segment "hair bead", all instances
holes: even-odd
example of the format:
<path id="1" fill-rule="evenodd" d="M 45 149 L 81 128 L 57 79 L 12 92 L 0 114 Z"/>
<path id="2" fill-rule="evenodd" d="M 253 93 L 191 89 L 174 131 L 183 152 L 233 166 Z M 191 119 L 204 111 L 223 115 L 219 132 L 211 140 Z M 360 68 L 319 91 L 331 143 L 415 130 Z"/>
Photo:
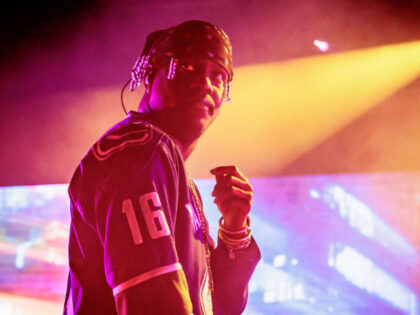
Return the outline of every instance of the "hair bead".
<path id="1" fill-rule="evenodd" d="M 231 95 L 232 85 L 232 81 L 228 80 L 225 87 L 225 95 L 224 100 L 226 103 L 230 103 L 231 101 Z"/>
<path id="2" fill-rule="evenodd" d="M 137 59 L 135 64 L 132 70 L 131 75 L 130 88 L 128 89 L 132 92 L 133 90 L 141 85 L 142 80 L 144 80 L 147 68 L 149 67 L 149 60 L 150 56 L 148 55 L 143 55 Z"/>
<path id="3" fill-rule="evenodd" d="M 172 57 L 170 61 L 168 72 L 167 79 L 171 80 L 174 79 L 176 67 L 176 63 L 177 63 L 175 58 Z"/>

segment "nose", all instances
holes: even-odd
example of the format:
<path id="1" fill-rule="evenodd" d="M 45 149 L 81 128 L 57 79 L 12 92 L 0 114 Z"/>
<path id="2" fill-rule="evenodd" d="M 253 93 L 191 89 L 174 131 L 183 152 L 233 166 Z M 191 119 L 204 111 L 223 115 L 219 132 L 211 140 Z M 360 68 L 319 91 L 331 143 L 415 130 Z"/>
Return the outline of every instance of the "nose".
<path id="1" fill-rule="evenodd" d="M 212 83 L 210 79 L 207 75 L 206 73 L 202 72 L 201 73 L 197 73 L 192 80 L 190 86 L 191 89 L 195 89 L 204 91 L 210 94 L 211 93 L 213 92 L 213 88 Z"/>

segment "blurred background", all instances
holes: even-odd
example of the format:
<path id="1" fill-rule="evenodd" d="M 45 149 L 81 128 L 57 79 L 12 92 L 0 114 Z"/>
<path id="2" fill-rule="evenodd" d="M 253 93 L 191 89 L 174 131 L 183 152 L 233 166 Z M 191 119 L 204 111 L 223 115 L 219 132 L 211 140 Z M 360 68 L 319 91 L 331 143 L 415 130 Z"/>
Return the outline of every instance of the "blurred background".
<path id="1" fill-rule="evenodd" d="M 231 38 L 235 70 L 231 104 L 225 105 L 219 118 L 205 135 L 187 164 L 190 173 L 198 179 L 210 221 L 216 223 L 218 216 L 209 199 L 212 185 L 209 169 L 222 164 L 236 164 L 250 177 L 256 191 L 253 213 L 253 229 L 264 256 L 250 284 L 249 314 L 420 314 L 420 280 L 419 274 L 420 232 L 420 123 L 420 1 L 410 0 L 280 0 L 148 1 L 81 0 L 55 2 L 11 3 L 0 10 L 0 143 L 3 148 L 0 161 L 0 314 L 56 314 L 61 312 L 67 274 L 66 255 L 69 221 L 66 187 L 77 165 L 92 144 L 111 126 L 125 116 L 120 104 L 120 93 L 149 33 L 191 19 L 202 19 L 221 26 Z M 127 109 L 136 110 L 142 93 L 141 89 L 123 94 Z"/>

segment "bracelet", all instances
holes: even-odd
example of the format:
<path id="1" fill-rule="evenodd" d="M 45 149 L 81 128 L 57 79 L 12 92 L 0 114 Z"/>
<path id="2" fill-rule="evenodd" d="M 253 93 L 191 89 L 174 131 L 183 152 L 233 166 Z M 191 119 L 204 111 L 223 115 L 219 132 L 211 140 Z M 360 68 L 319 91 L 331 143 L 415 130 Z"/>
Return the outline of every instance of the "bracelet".
<path id="1" fill-rule="evenodd" d="M 251 234 L 251 232 L 249 233 L 244 237 L 240 239 L 232 238 L 231 238 L 226 235 L 221 231 L 219 231 L 219 237 L 228 245 L 235 247 L 241 247 L 241 246 L 249 241 Z"/>
<path id="2" fill-rule="evenodd" d="M 225 219 L 222 217 L 220 218 L 219 223 L 219 229 L 223 231 L 225 233 L 233 235 L 242 234 L 246 232 L 247 234 L 250 230 L 250 219 L 248 215 L 246 222 L 246 227 L 240 230 L 236 231 L 229 230 L 224 227 L 222 221 Z"/>
<path id="3" fill-rule="evenodd" d="M 238 250 L 244 249 L 248 247 L 251 243 L 252 238 L 251 237 L 251 232 L 249 232 L 244 238 L 237 240 L 239 239 L 234 239 L 230 238 L 224 234 L 220 229 L 219 231 L 219 239 L 224 243 L 226 247 L 229 251 L 229 259 L 235 259 L 236 257 L 235 252 Z"/>
<path id="4" fill-rule="evenodd" d="M 219 220 L 219 227 L 220 227 L 218 235 L 220 240 L 224 243 L 226 247 L 229 251 L 229 259 L 236 259 L 235 251 L 246 248 L 251 244 L 252 236 L 250 226 L 250 220 L 248 216 L 247 221 L 247 225 L 245 228 L 238 231 L 232 231 L 225 228 L 222 223 L 223 217 Z M 245 233 L 247 234 L 243 237 L 239 238 L 231 237 L 235 235 L 242 234 Z"/>

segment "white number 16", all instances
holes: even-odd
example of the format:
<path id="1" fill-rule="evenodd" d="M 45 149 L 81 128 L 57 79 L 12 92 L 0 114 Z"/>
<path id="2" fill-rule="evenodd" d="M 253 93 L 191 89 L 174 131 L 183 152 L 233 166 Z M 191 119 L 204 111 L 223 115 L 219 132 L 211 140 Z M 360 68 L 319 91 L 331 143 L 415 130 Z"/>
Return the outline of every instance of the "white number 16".
<path id="1" fill-rule="evenodd" d="M 156 192 L 153 192 L 142 195 L 138 199 L 143 216 L 145 220 L 148 231 L 152 239 L 156 239 L 170 234 L 170 231 L 161 204 L 158 194 Z M 143 239 L 134 210 L 133 204 L 131 199 L 127 199 L 123 201 L 122 210 L 126 215 L 131 233 L 135 244 L 142 244 Z M 150 200 L 154 209 L 152 209 L 149 202 Z"/>

